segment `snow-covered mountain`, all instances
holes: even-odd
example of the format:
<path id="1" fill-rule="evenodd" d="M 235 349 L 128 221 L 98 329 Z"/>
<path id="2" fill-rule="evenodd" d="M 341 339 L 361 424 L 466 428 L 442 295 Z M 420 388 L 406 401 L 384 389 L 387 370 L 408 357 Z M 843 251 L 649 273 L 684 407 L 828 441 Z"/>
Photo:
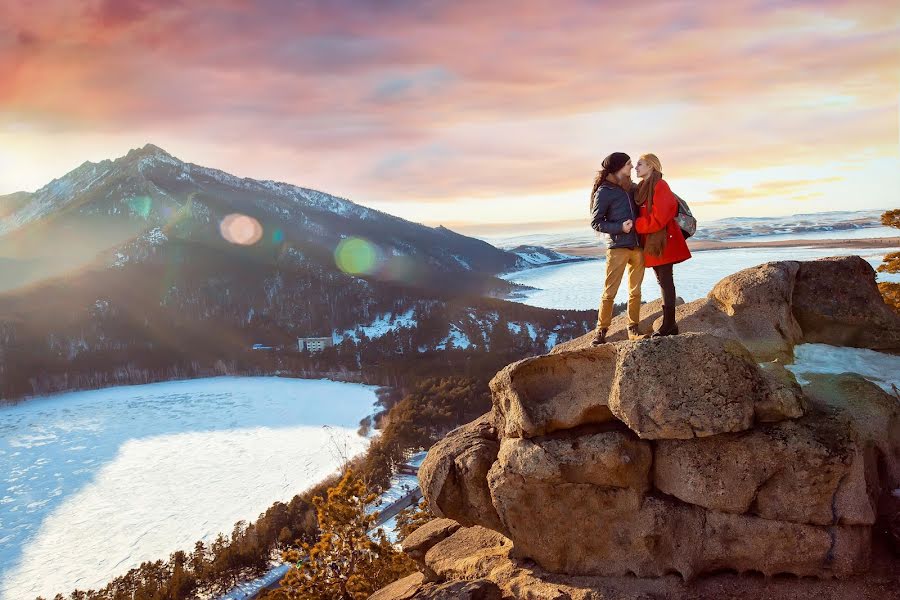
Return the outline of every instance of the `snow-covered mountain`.
<path id="1" fill-rule="evenodd" d="M 521 259 L 520 265 L 520 269 L 585 260 L 583 257 L 578 257 L 562 253 L 545 247 L 534 245 L 521 245 L 508 249 L 508 252 L 515 254 Z"/>
<path id="2" fill-rule="evenodd" d="M 432 228 L 359 205 L 347 199 L 285 183 L 237 177 L 225 172 L 182 161 L 150 143 L 117 159 L 84 164 L 33 193 L 22 192 L 0 197 L 0 244 L 18 247 L 23 238 L 40 238 L 51 245 L 61 231 L 92 233 L 49 256 L 50 260 L 66 254 L 75 244 L 83 254 L 110 251 L 114 263 L 128 254 L 119 247 L 154 235 L 221 243 L 218 225 L 226 215 L 235 213 L 252 217 L 263 226 L 263 243 L 282 244 L 299 249 L 309 260 L 333 261 L 333 251 L 342 240 L 356 236 L 369 242 L 377 260 L 370 274 L 376 275 L 380 266 L 389 267 L 392 260 L 408 273 L 435 272 L 467 272 L 491 274 L 529 267 L 530 262 L 477 239 L 461 235 L 443 227 Z M 31 260 L 34 254 L 47 254 L 42 250 L 20 257 Z"/>

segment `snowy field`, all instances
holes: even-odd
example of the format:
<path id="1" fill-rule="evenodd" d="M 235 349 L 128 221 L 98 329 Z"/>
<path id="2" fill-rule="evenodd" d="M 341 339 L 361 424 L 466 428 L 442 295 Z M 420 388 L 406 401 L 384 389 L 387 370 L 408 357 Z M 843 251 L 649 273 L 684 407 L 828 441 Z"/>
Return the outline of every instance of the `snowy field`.
<path id="1" fill-rule="evenodd" d="M 191 551 L 196 540 L 212 541 L 220 531 L 229 534 L 236 520 L 254 520 L 276 500 L 285 501 L 336 470 L 343 457 L 363 452 L 369 441 L 356 433 L 360 419 L 374 411 L 375 387 L 327 381 L 263 377 L 222 377 L 60 394 L 26 401 L 16 406 L 0 408 L 0 532 L 0 600 L 23 600 L 101 586 L 143 561 L 164 558 L 177 549 Z"/>
<path id="2" fill-rule="evenodd" d="M 688 302 L 705 296 L 719 280 L 734 272 L 766 262 L 782 260 L 810 260 L 829 256 L 860 255 L 874 266 L 880 264 L 884 255 L 898 249 L 859 250 L 855 249 L 781 248 L 754 248 L 695 252 L 690 260 L 674 266 L 675 280 L 677 294 Z M 512 300 L 539 307 L 566 309 L 596 309 L 599 305 L 605 270 L 605 259 L 534 268 L 504 275 L 504 279 L 532 287 L 536 289 L 519 292 Z M 660 297 L 659 287 L 652 269 L 646 269 L 642 288 L 642 301 L 650 301 Z M 627 273 L 616 297 L 616 303 L 627 301 Z M 900 281 L 897 275 L 879 274 L 879 281 Z"/>

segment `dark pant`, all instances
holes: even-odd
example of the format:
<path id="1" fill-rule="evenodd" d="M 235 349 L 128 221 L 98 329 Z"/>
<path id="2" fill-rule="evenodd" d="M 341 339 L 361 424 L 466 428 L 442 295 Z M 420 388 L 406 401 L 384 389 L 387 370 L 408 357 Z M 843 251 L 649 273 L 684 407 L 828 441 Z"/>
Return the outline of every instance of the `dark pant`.
<path id="1" fill-rule="evenodd" d="M 672 331 L 676 325 L 675 318 L 676 296 L 673 274 L 673 264 L 665 264 L 667 265 L 655 266 L 653 268 L 662 292 L 663 304 L 663 322 L 659 330 L 662 333 L 668 333 Z"/>

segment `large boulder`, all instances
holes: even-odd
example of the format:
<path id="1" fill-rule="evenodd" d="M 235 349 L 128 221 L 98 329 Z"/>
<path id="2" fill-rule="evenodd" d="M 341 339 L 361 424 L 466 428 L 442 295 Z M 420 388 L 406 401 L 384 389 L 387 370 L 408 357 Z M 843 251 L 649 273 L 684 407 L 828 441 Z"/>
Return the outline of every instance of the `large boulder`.
<path id="1" fill-rule="evenodd" d="M 864 567 L 866 527 L 819 527 L 744 514 L 735 515 L 647 495 L 647 473 L 650 467 L 650 444 L 628 431 L 611 429 L 606 431 L 571 431 L 538 438 L 511 438 L 502 440 L 499 456 L 487 476 L 491 495 L 507 537 L 512 540 L 514 557 L 532 559 L 549 571 L 572 574 L 660 576 L 674 570 L 686 578 L 719 568 L 805 575 L 848 575 Z M 794 517 L 803 507 L 790 512 L 790 486 L 786 482 L 762 497 L 762 511 L 770 517 L 781 513 Z M 856 522 L 859 497 L 832 491 L 839 510 L 846 510 L 847 522 Z M 796 493 L 801 496 L 818 483 L 817 474 L 793 469 L 794 479 L 804 478 Z M 831 538 L 840 542 L 841 558 L 836 562 L 828 558 Z M 812 460 L 804 467 L 828 471 L 834 466 L 826 460 Z M 867 502 L 865 481 L 845 484 Z M 691 440 L 694 444 L 747 434 L 738 434 Z M 851 478 L 858 472 L 846 468 L 832 479 Z M 859 519 L 872 523 L 872 505 Z M 732 535 L 743 535 L 749 539 L 730 545 Z M 819 517 L 819 504 L 807 510 Z M 819 437 L 827 438 L 827 431 L 817 430 Z M 793 553 L 801 545 L 803 554 L 797 557 Z M 713 461 L 710 470 L 722 465 Z M 731 508 L 723 499 L 718 504 Z"/>
<path id="2" fill-rule="evenodd" d="M 493 414 L 489 412 L 478 419 L 451 432 L 430 449 L 418 472 L 421 488 L 431 510 L 436 516 L 450 518 L 464 525 L 480 524 L 502 531 L 502 526 L 492 504 L 487 482 L 487 473 L 497 456 L 499 445 Z"/>
<path id="3" fill-rule="evenodd" d="M 641 437 L 647 439 L 686 439 L 746 430 L 753 426 L 755 406 L 759 403 L 767 403 L 773 388 L 741 343 L 705 334 L 684 334 L 620 344 L 615 380 L 608 404 L 610 411 Z"/>
<path id="4" fill-rule="evenodd" d="M 802 332 L 791 310 L 794 282 L 800 263 L 792 261 L 767 263 L 737 272 L 719 281 L 708 294 L 708 298 L 716 303 L 719 309 L 726 314 L 736 336 L 749 351 L 761 360 L 776 358 L 786 358 L 791 355 L 792 347 L 801 341 Z"/>
<path id="5" fill-rule="evenodd" d="M 871 446 L 857 441 L 851 428 L 845 420 L 825 415 L 809 415 L 798 421 L 785 421 L 755 428 L 751 431 L 687 440 L 661 440 L 656 443 L 653 480 L 656 489 L 689 503 L 728 513 L 757 515 L 769 519 L 821 525 L 872 525 L 875 521 L 877 501 L 878 477 Z"/>
<path id="6" fill-rule="evenodd" d="M 803 337 L 806 342 L 817 342 L 840 346 L 864 347 L 879 350 L 900 351 L 900 315 L 887 306 L 877 287 L 875 271 L 868 262 L 857 256 L 847 256 L 808 261 L 800 263 L 793 294 L 793 312 L 803 330 Z"/>
<path id="7" fill-rule="evenodd" d="M 761 572 L 767 575 L 783 573 L 824 577 L 851 575 L 866 570 L 871 528 L 844 526 L 824 527 L 720 512 L 653 496 L 641 497 L 637 490 L 571 483 L 547 484 L 507 477 L 495 478 L 492 470 L 492 492 L 513 543 L 513 555 L 520 559 L 530 558 L 549 571 L 574 575 L 588 575 L 658 577 L 674 571 L 686 579 L 720 569 Z"/>
<path id="8" fill-rule="evenodd" d="M 590 423 L 602 423 L 614 419 L 607 405 L 615 373 L 617 351 L 615 345 L 608 344 L 600 347 L 559 354 L 544 355 L 525 359 L 506 366 L 490 382 L 494 409 L 500 416 L 503 437 L 531 437 Z"/>
<path id="9" fill-rule="evenodd" d="M 791 375 L 765 374 L 739 342 L 704 334 L 687 334 L 660 338 L 612 343 L 595 348 L 532 357 L 510 364 L 489 382 L 501 437 L 533 437 L 590 424 L 602 424 L 618 418 L 643 437 L 653 439 L 670 437 L 685 438 L 748 429 L 758 412 L 761 420 L 772 421 L 800 416 L 803 411 L 802 395 Z"/>
<path id="10" fill-rule="evenodd" d="M 790 360 L 794 346 L 801 341 L 802 332 L 791 310 L 792 292 L 799 263 L 791 261 L 768 263 L 740 271 L 719 281 L 706 297 L 678 307 L 676 311 L 676 320 L 680 333 L 704 333 L 740 341 L 758 361 Z"/>

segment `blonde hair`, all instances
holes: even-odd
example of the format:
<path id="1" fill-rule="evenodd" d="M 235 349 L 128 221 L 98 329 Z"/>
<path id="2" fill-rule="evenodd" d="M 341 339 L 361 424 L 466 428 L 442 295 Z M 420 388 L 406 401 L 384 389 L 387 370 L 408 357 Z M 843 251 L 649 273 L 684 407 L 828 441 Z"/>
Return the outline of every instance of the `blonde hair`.
<path id="1" fill-rule="evenodd" d="M 647 153 L 640 156 L 639 160 L 642 160 L 650 166 L 662 176 L 663 175 L 660 160 L 655 154 L 651 153 Z"/>

